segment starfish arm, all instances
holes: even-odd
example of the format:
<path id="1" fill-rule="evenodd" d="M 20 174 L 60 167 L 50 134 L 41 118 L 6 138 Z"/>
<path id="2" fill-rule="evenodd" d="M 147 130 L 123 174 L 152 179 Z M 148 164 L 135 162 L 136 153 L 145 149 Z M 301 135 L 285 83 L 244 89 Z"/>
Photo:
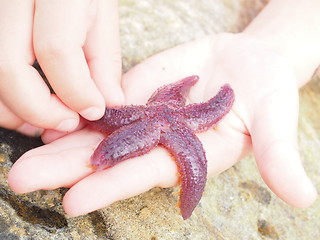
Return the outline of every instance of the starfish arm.
<path id="1" fill-rule="evenodd" d="M 94 169 L 99 170 L 106 168 L 111 167 L 124 160 L 134 157 L 142 155 L 148 152 L 158 144 L 160 137 L 160 128 L 156 121 L 151 121 L 148 119 L 143 119 L 145 120 L 138 121 L 127 126 L 124 126 L 107 137 L 101 142 L 95 151 L 91 158 L 91 165 Z"/>
<path id="2" fill-rule="evenodd" d="M 172 126 L 161 133 L 160 142 L 174 157 L 177 164 L 181 182 L 181 186 L 179 204 L 183 219 L 189 218 L 200 200 L 202 196 L 206 182 L 207 170 L 207 162 L 204 149 L 200 141 L 192 131 L 188 127 L 183 124 L 177 124 L 176 126 Z"/>
<path id="3" fill-rule="evenodd" d="M 230 110 L 233 104 L 235 97 L 234 92 L 230 86 L 227 84 L 222 86 L 220 90 L 215 97 L 212 98 L 208 101 L 204 103 L 198 104 L 191 104 L 186 106 L 179 111 L 179 114 L 186 120 L 186 124 L 194 131 L 199 132 L 204 131 L 208 129 L 218 123 Z"/>
<path id="4" fill-rule="evenodd" d="M 195 75 L 194 76 L 190 76 L 183 79 L 177 82 L 160 87 L 149 99 L 147 105 L 154 105 L 163 104 L 165 103 L 173 107 L 181 107 L 185 105 L 185 98 L 187 94 L 188 94 L 191 87 L 198 81 L 199 77 Z"/>
<path id="5" fill-rule="evenodd" d="M 139 105 L 135 106 L 134 105 L 130 106 L 126 106 L 118 108 L 106 108 L 104 115 L 102 118 L 96 121 L 91 121 L 87 124 L 96 130 L 101 132 L 105 134 L 111 134 L 111 133 L 125 125 L 131 124 L 133 122 L 145 117 L 145 113 L 144 111 L 146 107 L 144 106 Z"/>

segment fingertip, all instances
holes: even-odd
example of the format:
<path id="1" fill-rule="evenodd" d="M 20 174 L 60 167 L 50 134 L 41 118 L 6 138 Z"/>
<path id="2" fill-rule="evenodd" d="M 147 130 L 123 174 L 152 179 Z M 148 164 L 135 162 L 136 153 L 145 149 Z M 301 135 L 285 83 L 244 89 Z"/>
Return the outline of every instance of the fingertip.
<path id="1" fill-rule="evenodd" d="M 106 105 L 111 107 L 114 106 L 121 106 L 125 104 L 125 97 L 123 92 L 120 86 L 114 86 L 113 88 L 105 92 L 104 97 L 105 95 Z"/>
<path id="2" fill-rule="evenodd" d="M 11 189 L 15 192 L 19 194 L 27 193 L 42 189 L 55 189 L 55 184 L 52 180 L 51 171 L 55 172 L 54 167 L 55 163 L 53 162 L 51 166 L 46 164 L 45 160 L 46 156 L 45 154 L 36 156 L 38 155 L 33 156 L 37 150 L 44 147 L 44 146 L 34 149 L 33 149 L 23 155 L 14 163 L 8 174 L 8 183 Z M 48 173 L 50 170 L 50 174 Z"/>
<path id="3" fill-rule="evenodd" d="M 65 132 L 72 131 L 78 126 L 79 120 L 80 119 L 71 118 L 69 119 L 65 119 L 63 120 L 54 128 L 55 130 Z"/>
<path id="4" fill-rule="evenodd" d="M 72 189 L 72 188 L 68 190 L 68 191 L 64 196 L 62 201 L 62 205 L 65 212 L 68 216 L 72 217 L 76 217 L 82 215 L 78 212 L 78 208 L 73 207 L 74 204 L 72 204 L 73 200 L 72 195 L 70 192 Z"/>
<path id="5" fill-rule="evenodd" d="M 69 197 L 68 191 L 63 199 L 62 203 L 63 207 L 64 210 L 67 215 L 71 217 L 77 217 L 83 215 L 84 215 L 90 212 L 91 211 L 80 211 L 82 210 L 78 207 L 75 207 L 73 203 L 74 203 L 74 201 L 72 197 Z"/>
<path id="6" fill-rule="evenodd" d="M 106 205 L 104 197 L 102 197 L 103 193 L 100 193 L 98 190 L 94 191 L 90 190 L 96 187 L 87 183 L 91 183 L 84 179 L 72 187 L 65 195 L 63 199 L 63 206 L 64 210 L 69 216 L 74 217 L 80 216 L 94 211 L 102 208 Z"/>
<path id="7" fill-rule="evenodd" d="M 307 176 L 306 180 L 306 184 L 305 182 L 304 187 L 300 189 L 300 195 L 298 192 L 299 196 L 304 196 L 299 198 L 293 199 L 295 201 L 289 202 L 288 202 L 289 204 L 299 208 L 305 208 L 309 207 L 316 201 L 318 194 L 316 189 L 309 178 Z"/>
<path id="8" fill-rule="evenodd" d="M 107 106 L 119 106 L 124 105 L 125 101 L 125 96 L 121 84 L 121 68 L 118 70 L 114 70 L 118 68 L 116 67 L 112 68 L 112 70 L 108 68 L 106 70 L 105 66 L 112 66 L 112 63 L 106 64 L 108 63 L 103 64 L 101 63 L 97 63 L 97 60 L 93 61 L 88 63 L 90 67 L 91 74 L 97 87 L 102 95 Z"/>
<path id="9" fill-rule="evenodd" d="M 292 206 L 300 208 L 306 208 L 313 204 L 317 197 L 317 192 L 309 177 L 307 176 L 300 159 L 298 151 L 292 145 L 284 143 L 279 143 L 269 146 L 268 150 L 263 155 L 257 156 L 257 162 L 262 178 L 272 191 L 281 199 Z"/>
<path id="10" fill-rule="evenodd" d="M 309 179 L 306 175 L 304 179 L 300 178 L 300 182 L 295 185 L 294 181 L 293 183 L 293 187 L 292 189 L 282 190 L 278 191 L 277 195 L 278 195 L 280 199 L 281 199 L 288 204 L 294 207 L 301 208 L 307 208 L 311 206 L 315 201 L 317 198 L 317 191 L 314 186 Z M 275 192 L 277 191 L 276 189 Z"/>
<path id="11" fill-rule="evenodd" d="M 21 194 L 26 193 L 32 191 L 28 186 L 28 181 L 23 177 L 25 176 L 24 171 L 24 166 L 17 161 L 10 170 L 8 174 L 7 180 L 10 187 L 15 193 Z"/>
<path id="12" fill-rule="evenodd" d="M 103 115 L 105 111 L 105 108 L 103 107 L 89 107 L 79 112 L 81 116 L 90 121 L 92 121 L 100 119 Z"/>

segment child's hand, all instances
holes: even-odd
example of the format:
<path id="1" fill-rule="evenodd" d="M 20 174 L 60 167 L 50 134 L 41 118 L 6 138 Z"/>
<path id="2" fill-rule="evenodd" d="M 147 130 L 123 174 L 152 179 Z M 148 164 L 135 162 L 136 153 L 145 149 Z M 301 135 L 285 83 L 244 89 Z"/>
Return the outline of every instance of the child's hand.
<path id="1" fill-rule="evenodd" d="M 215 175 L 231 167 L 241 158 L 253 150 L 261 175 L 268 186 L 283 200 L 295 206 L 302 207 L 310 205 L 316 197 L 316 193 L 301 164 L 296 144 L 297 119 L 298 115 L 298 91 L 295 76 L 291 67 L 283 58 L 261 46 L 251 39 L 241 35 L 222 34 L 182 45 L 154 56 L 132 69 L 125 75 L 123 84 L 128 104 L 144 104 L 157 87 L 193 74 L 200 75 L 200 80 L 191 90 L 189 97 L 190 102 L 198 102 L 205 101 L 212 97 L 224 83 L 229 83 L 234 90 L 236 99 L 231 111 L 218 125 L 217 129 L 212 129 L 198 135 L 204 146 L 208 161 L 208 171 L 210 175 Z M 54 189 L 60 187 L 72 187 L 65 195 L 63 202 L 65 210 L 71 216 L 81 215 L 103 207 L 116 201 L 136 195 L 156 186 L 167 187 L 178 184 L 176 165 L 164 148 L 156 148 L 148 154 L 125 161 L 111 168 L 95 173 L 88 165 L 91 154 L 103 136 L 98 133 L 85 128 L 56 140 L 49 144 L 30 151 L 21 157 L 14 165 L 9 174 L 9 183 L 14 191 L 21 193 L 42 189 Z"/>
<path id="2" fill-rule="evenodd" d="M 121 104 L 123 100 L 122 91 L 120 86 L 121 62 L 118 26 L 118 9 L 116 0 L 86 0 L 82 1 L 72 0 L 53 0 L 49 1 L 39 0 L 12 1 L 0 0 L 0 126 L 18 130 L 30 134 L 38 128 L 44 128 L 68 131 L 75 129 L 79 122 L 79 114 L 85 118 L 91 120 L 99 119 L 103 114 L 106 104 L 111 105 Z M 37 59 L 56 95 L 51 94 L 49 89 L 38 73 L 31 65 Z"/>

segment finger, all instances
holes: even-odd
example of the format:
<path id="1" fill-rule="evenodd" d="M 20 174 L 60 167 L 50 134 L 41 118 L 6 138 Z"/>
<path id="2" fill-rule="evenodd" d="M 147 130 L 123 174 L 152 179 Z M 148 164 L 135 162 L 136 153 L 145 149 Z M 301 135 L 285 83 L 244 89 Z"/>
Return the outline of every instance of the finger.
<path id="1" fill-rule="evenodd" d="M 77 216 L 85 214 L 104 207 L 119 200 L 126 199 L 144 192 L 154 187 L 159 185 L 167 187 L 176 185 L 177 181 L 177 177 L 176 173 L 177 169 L 175 163 L 170 158 L 166 150 L 162 148 L 156 148 L 151 152 L 138 158 L 134 158 L 120 163 L 113 167 L 100 172 L 96 172 L 79 182 L 68 191 L 63 200 L 63 205 L 67 214 L 71 216 Z"/>
<path id="2" fill-rule="evenodd" d="M 1 113 L 0 122 L 0 126 L 6 128 L 10 129 L 15 130 L 25 135 L 31 136 L 33 137 L 37 137 L 41 135 L 43 131 L 43 129 L 36 127 L 24 122 L 21 118 L 18 117 L 8 108 L 0 101 L 0 115 Z"/>
<path id="3" fill-rule="evenodd" d="M 298 94 L 291 89 L 286 89 L 286 93 L 291 93 L 291 96 L 283 92 L 279 93 L 274 93 L 271 97 L 267 97 L 264 101 L 263 108 L 254 115 L 252 127 L 250 131 L 252 136 L 253 147 L 259 169 L 262 177 L 271 190 L 287 203 L 297 207 L 306 207 L 312 204 L 317 196 L 316 191 L 306 174 L 300 160 L 296 142 L 296 134 L 298 114 Z"/>
<path id="4" fill-rule="evenodd" d="M 91 75 L 104 97 L 107 104 L 110 105 L 119 105 L 124 104 L 124 96 L 120 84 L 122 69 L 119 31 L 118 10 L 118 0 L 112 0 L 108 1 L 102 0 L 96 1 L 96 13 L 91 26 L 87 35 L 87 38 L 84 46 L 84 50 L 88 64 L 90 69 Z"/>
<path id="5" fill-rule="evenodd" d="M 53 189 L 61 187 L 67 187 L 72 185 L 92 172 L 92 170 L 89 166 L 89 160 L 97 143 L 101 140 L 101 134 L 89 132 L 85 130 L 82 130 L 77 132 L 73 133 L 47 145 L 42 146 L 31 150 L 26 153 L 19 159 L 15 162 L 8 175 L 8 181 L 11 188 L 18 193 L 24 193 L 42 189 Z"/>
<path id="6" fill-rule="evenodd" d="M 90 130 L 85 129 L 72 133 L 49 144 L 31 150 L 24 154 L 21 158 L 16 161 L 11 170 L 8 177 L 10 185 L 14 191 L 21 193 L 28 192 L 40 189 L 51 189 L 60 187 L 73 185 L 80 179 L 92 172 L 92 168 L 88 167 L 90 158 L 98 144 L 102 140 L 103 136 L 99 133 L 94 132 Z M 164 158 L 171 160 L 168 153 L 166 153 Z M 151 156 L 157 156 L 155 153 Z"/>
<path id="7" fill-rule="evenodd" d="M 82 48 L 85 42 L 88 24 L 88 11 L 91 1 L 57 0 L 50 1 L 38 0 L 36 3 L 36 7 L 34 23 L 34 43 L 35 53 L 40 65 L 54 90 L 62 101 L 73 110 L 80 113 L 83 117 L 92 120 L 97 120 L 103 115 L 105 106 L 105 101 L 91 77 L 84 53 Z"/>
<path id="8" fill-rule="evenodd" d="M 69 109 L 54 95 L 50 93 L 50 91 L 36 70 L 31 66 L 26 65 L 22 63 L 16 63 L 14 67 L 11 67 L 1 72 L 0 83 L 1 86 L 0 91 L 0 98 L 13 113 L 26 122 L 27 122 L 34 126 L 41 128 L 53 128 L 59 130 L 66 131 L 74 129 L 78 124 L 79 118 L 77 114 Z"/>
<path id="9" fill-rule="evenodd" d="M 0 39 L 0 96 L 1 100 L 12 113 L 24 121 L 41 128 L 58 128 L 63 120 L 73 120 L 74 125 L 70 124 L 61 128 L 61 130 L 69 130 L 77 125 L 78 115 L 71 111 L 66 107 L 55 97 L 51 97 L 49 89 L 35 69 L 31 66 L 34 61 L 34 57 L 32 49 L 32 29 L 33 5 L 33 1 L 2 1 L 0 3 L 0 35 L 2 36 Z M 17 119 L 11 123 L 17 125 Z"/>
<path id="10" fill-rule="evenodd" d="M 252 151 L 251 140 L 250 136 L 243 130 L 243 123 L 231 111 L 215 128 L 202 133 L 197 135 L 202 143 L 205 150 L 208 163 L 208 175 L 213 176 L 217 175 L 223 172 L 231 167 L 248 154 Z"/>

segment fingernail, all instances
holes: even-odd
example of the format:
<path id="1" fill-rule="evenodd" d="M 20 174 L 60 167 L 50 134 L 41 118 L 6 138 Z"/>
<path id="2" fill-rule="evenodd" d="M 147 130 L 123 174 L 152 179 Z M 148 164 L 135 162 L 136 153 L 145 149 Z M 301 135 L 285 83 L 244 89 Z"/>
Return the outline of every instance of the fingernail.
<path id="1" fill-rule="evenodd" d="M 84 110 L 79 112 L 81 116 L 89 120 L 96 120 L 100 119 L 103 115 L 104 113 L 104 109 L 102 109 L 95 107 L 91 107 L 89 108 L 88 108 Z"/>
<path id="2" fill-rule="evenodd" d="M 55 129 L 55 130 L 62 131 L 70 131 L 74 130 L 77 126 L 78 125 L 78 121 L 75 119 L 65 119 L 67 120 L 63 120 Z"/>

